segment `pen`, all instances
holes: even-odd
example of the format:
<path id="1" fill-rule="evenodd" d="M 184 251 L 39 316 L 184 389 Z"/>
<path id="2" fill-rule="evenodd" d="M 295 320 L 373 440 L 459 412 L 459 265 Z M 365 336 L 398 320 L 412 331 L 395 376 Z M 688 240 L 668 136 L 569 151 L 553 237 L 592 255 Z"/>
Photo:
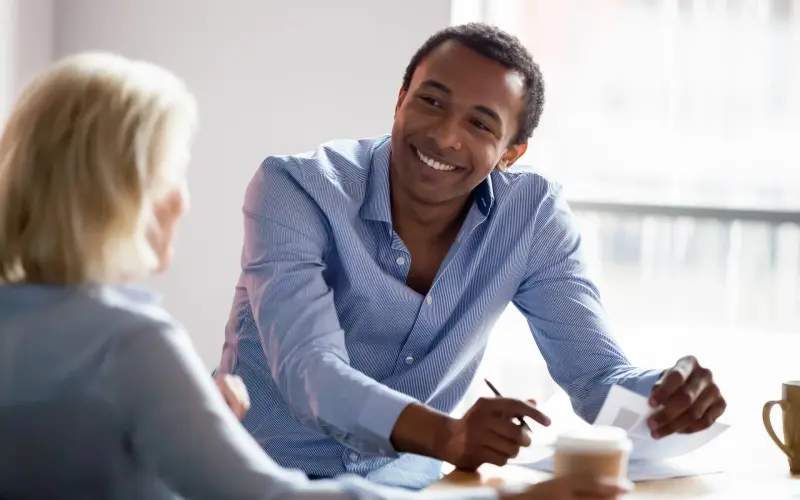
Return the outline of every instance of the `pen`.
<path id="1" fill-rule="evenodd" d="M 500 393 L 488 379 L 484 379 L 485 382 L 490 389 L 495 395 L 497 397 L 503 397 Z M 523 417 L 516 417 L 520 424 L 526 429 L 531 432 L 532 432 L 531 428 L 528 426 Z"/>

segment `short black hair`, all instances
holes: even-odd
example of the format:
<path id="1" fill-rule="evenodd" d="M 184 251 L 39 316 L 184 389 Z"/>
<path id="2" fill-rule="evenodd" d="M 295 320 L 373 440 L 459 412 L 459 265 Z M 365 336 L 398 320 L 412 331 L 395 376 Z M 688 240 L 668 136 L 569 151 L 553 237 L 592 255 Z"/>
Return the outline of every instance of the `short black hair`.
<path id="1" fill-rule="evenodd" d="M 521 114 L 518 132 L 511 142 L 515 145 L 523 144 L 530 138 L 539 122 L 544 104 L 544 83 L 542 74 L 538 65 L 518 38 L 490 24 L 473 22 L 449 27 L 435 33 L 419 48 L 410 61 L 405 71 L 402 86 L 402 90 L 408 90 L 416 69 L 423 59 L 445 42 L 453 40 L 486 57 L 520 73 L 524 78 L 526 86 L 525 106 Z"/>

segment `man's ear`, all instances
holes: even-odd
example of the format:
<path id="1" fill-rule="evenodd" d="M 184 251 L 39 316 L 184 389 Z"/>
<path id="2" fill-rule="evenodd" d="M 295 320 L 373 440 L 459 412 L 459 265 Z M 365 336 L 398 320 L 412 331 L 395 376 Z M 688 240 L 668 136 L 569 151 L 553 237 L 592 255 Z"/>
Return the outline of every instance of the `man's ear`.
<path id="1" fill-rule="evenodd" d="M 506 171 L 527 151 L 528 144 L 523 142 L 522 144 L 511 146 L 507 149 L 497 166 L 497 170 Z"/>
<path id="2" fill-rule="evenodd" d="M 401 88 L 398 94 L 398 96 L 395 109 L 395 113 L 397 112 L 404 101 L 407 94 L 407 90 L 402 88 Z"/>

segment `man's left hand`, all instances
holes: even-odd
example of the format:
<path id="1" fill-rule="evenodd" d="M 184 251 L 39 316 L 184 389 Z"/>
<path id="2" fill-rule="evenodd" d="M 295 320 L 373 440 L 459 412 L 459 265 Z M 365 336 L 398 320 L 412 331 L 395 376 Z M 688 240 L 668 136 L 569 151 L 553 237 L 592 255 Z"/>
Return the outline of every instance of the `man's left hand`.
<path id="1" fill-rule="evenodd" d="M 710 427 L 725 411 L 727 404 L 714 380 L 710 370 L 701 366 L 695 357 L 687 356 L 680 359 L 673 368 L 665 371 L 653 388 L 649 402 L 651 407 L 659 409 L 648 419 L 648 425 L 654 438 L 659 439 L 674 433 L 693 433 Z"/>

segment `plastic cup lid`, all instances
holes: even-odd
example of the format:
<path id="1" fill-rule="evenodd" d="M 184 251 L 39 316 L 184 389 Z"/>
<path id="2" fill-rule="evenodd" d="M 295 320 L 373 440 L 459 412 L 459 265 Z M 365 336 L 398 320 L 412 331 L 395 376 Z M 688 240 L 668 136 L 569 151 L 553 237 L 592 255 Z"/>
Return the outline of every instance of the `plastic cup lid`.
<path id="1" fill-rule="evenodd" d="M 562 451 L 630 451 L 632 444 L 625 430 L 617 427 L 605 426 L 589 426 L 584 428 L 561 433 L 558 436 L 554 444 L 554 449 Z"/>

